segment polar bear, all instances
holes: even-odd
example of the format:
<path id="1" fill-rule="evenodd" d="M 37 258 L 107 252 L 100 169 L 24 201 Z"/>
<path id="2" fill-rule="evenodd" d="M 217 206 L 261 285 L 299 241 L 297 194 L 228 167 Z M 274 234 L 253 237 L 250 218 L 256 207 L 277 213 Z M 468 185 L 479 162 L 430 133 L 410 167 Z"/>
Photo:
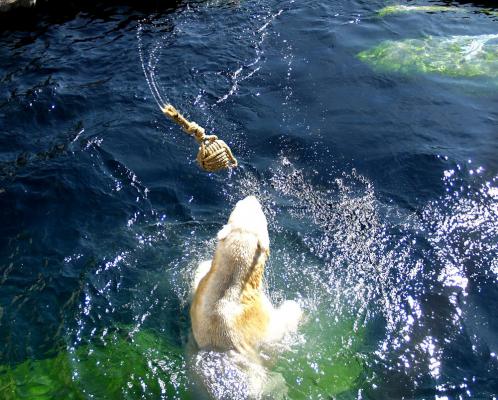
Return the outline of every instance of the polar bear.
<path id="1" fill-rule="evenodd" d="M 285 301 L 279 308 L 274 307 L 264 292 L 263 281 L 265 264 L 270 252 L 267 221 L 259 202 L 254 196 L 249 196 L 237 203 L 229 218 L 228 222 L 217 234 L 218 241 L 213 260 L 202 262 L 196 271 L 193 282 L 193 299 L 190 311 L 193 336 L 201 355 L 197 355 L 197 362 L 209 365 L 213 359 L 213 352 L 222 352 L 229 358 L 222 358 L 226 364 L 240 370 L 241 376 L 247 375 L 249 398 L 261 398 L 261 393 L 271 385 L 275 385 L 275 380 L 266 373 L 260 362 L 259 351 L 263 348 L 272 348 L 288 333 L 296 331 L 302 316 L 301 308 L 296 301 Z M 205 388 L 212 384 L 206 381 L 213 380 L 202 373 Z M 225 398 L 217 395 L 212 396 L 216 398 Z M 232 378 L 238 374 L 230 373 Z M 207 390 L 213 394 L 215 390 Z M 219 369 L 230 370 L 224 367 Z"/>
<path id="2" fill-rule="evenodd" d="M 246 356 L 255 356 L 260 348 L 278 341 L 288 332 L 296 331 L 302 315 L 301 307 L 294 301 L 285 301 L 279 308 L 275 308 L 265 294 L 263 286 L 264 268 L 270 251 L 267 221 L 259 202 L 254 196 L 249 196 L 237 203 L 229 218 L 228 222 L 217 234 L 218 242 L 213 260 L 201 263 L 194 278 L 194 296 L 190 311 L 193 335 L 199 348 L 221 351 L 234 350 Z"/>

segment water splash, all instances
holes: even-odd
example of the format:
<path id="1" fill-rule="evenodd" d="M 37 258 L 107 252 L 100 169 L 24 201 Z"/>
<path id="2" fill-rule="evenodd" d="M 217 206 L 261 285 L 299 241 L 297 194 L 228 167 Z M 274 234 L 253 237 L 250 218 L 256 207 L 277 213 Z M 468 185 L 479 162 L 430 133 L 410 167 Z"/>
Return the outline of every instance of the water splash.
<path id="1" fill-rule="evenodd" d="M 160 109 L 162 109 L 167 103 L 164 99 L 161 93 L 155 72 L 159 59 L 158 53 L 162 46 L 161 43 L 165 38 L 164 36 L 156 42 L 149 54 L 148 60 L 146 61 L 144 55 L 144 49 L 142 37 L 143 35 L 143 27 L 142 23 L 139 23 L 137 29 L 137 43 L 140 60 L 143 73 L 153 98 Z"/>
<path id="2" fill-rule="evenodd" d="M 232 84 L 227 93 L 226 93 L 217 99 L 216 104 L 222 103 L 232 96 L 237 93 L 240 83 L 250 78 L 259 71 L 261 67 L 259 65 L 262 59 L 263 53 L 262 47 L 268 35 L 268 29 L 275 19 L 281 15 L 284 11 L 282 8 L 278 12 L 270 14 L 262 26 L 257 29 L 257 30 L 251 34 L 259 38 L 255 40 L 252 46 L 255 50 L 255 56 L 253 60 L 244 64 L 238 68 L 232 73 L 229 74 L 231 78 Z"/>
<path id="3" fill-rule="evenodd" d="M 198 44 L 200 51 L 218 59 L 215 70 L 205 69 L 201 62 L 190 66 L 193 82 L 181 82 L 184 87 L 194 84 L 197 95 L 193 96 L 193 104 L 202 109 L 215 107 L 238 93 L 241 82 L 253 77 L 261 68 L 264 55 L 263 43 L 267 40 L 272 24 L 284 12 L 283 8 L 275 11 L 262 5 L 257 12 L 247 21 L 243 24 L 239 24 L 226 28 L 231 30 L 231 37 L 238 37 L 238 46 L 242 49 L 241 54 L 248 54 L 245 59 L 232 60 L 224 55 L 218 54 L 217 50 L 219 43 L 210 42 L 210 35 L 201 32 L 204 36 L 204 40 Z M 175 42 L 171 40 L 180 32 L 182 37 L 192 36 L 192 40 L 186 42 L 190 46 L 197 42 L 200 27 L 208 32 L 212 29 L 220 29 L 218 19 L 210 20 L 203 20 L 202 26 L 198 25 L 199 14 L 206 7 L 210 7 L 210 4 L 205 4 L 193 13 L 188 6 L 182 19 L 182 14 L 178 15 L 175 21 L 175 27 L 166 34 L 161 34 L 155 25 L 142 20 L 137 29 L 137 42 L 139 55 L 143 72 L 152 95 L 159 107 L 167 104 L 167 98 L 164 87 L 160 83 L 157 68 L 163 65 L 162 61 L 168 56 L 168 52 L 183 51 L 183 41 Z M 223 86 L 215 90 L 225 93 L 216 94 L 212 100 L 205 100 L 206 95 L 213 94 L 204 87 L 205 82 L 200 71 L 219 77 L 213 81 L 218 81 Z M 151 33 L 153 37 L 147 47 L 144 42 L 144 32 Z M 205 64 L 213 64 L 213 60 L 206 57 Z M 210 52 L 202 51 L 203 47 L 210 47 Z M 234 62 L 238 66 L 231 71 Z M 172 44 L 170 49 L 166 44 Z M 155 23 L 161 25 L 162 21 Z"/>
<path id="4" fill-rule="evenodd" d="M 245 195 L 256 194 L 262 202 L 269 220 L 272 254 L 266 270 L 269 294 L 276 305 L 284 299 L 297 298 L 305 310 L 307 318 L 299 334 L 288 341 L 284 352 L 266 366 L 267 372 L 284 378 L 288 393 L 293 398 L 316 398 L 347 393 L 356 396 L 364 389 L 374 390 L 379 381 L 409 377 L 411 385 L 417 385 L 426 378 L 436 382 L 441 397 L 454 386 L 444 375 L 446 347 L 457 342 L 467 318 L 462 299 L 470 296 L 467 282 L 475 282 L 475 276 L 484 276 L 488 282 L 497 282 L 498 195 L 497 178 L 483 182 L 482 168 L 448 168 L 442 175 L 447 194 L 427 204 L 418 212 L 410 212 L 380 200 L 374 184 L 355 170 L 348 172 L 331 171 L 327 180 L 316 182 L 312 173 L 297 167 L 283 155 L 264 177 L 244 167 L 232 175 L 225 189 L 227 203 L 232 204 Z M 82 390 L 86 396 L 98 396 L 105 387 L 101 381 L 92 382 L 89 376 L 106 370 L 106 381 L 118 393 L 157 398 L 189 398 L 192 382 L 185 351 L 189 330 L 186 314 L 190 295 L 190 279 L 199 260 L 209 259 L 214 249 L 216 231 L 220 229 L 230 210 L 228 205 L 209 221 L 170 221 L 155 213 L 139 217 L 133 224 L 124 226 L 115 235 L 126 238 L 116 251 L 101 255 L 83 283 L 75 327 L 69 336 L 67 353 L 62 352 L 54 359 L 31 362 L 13 369 L 5 369 L 0 382 L 27 382 L 24 387 L 31 388 L 43 377 L 46 393 L 60 389 L 60 379 L 69 376 L 75 391 Z M 439 296 L 445 303 L 443 319 L 435 317 L 428 307 L 427 296 Z M 65 370 L 56 381 L 49 371 Z M 215 380 L 216 390 L 225 387 L 227 382 Z M 224 363 L 209 358 L 206 365 Z M 135 190 L 131 179 L 122 183 Z M 119 367 L 120 361 L 128 366 L 126 371 Z"/>
<path id="5" fill-rule="evenodd" d="M 447 367 L 446 353 L 476 321 L 469 321 L 460 295 L 467 296 L 470 280 L 474 287 L 497 281 L 496 264 L 498 257 L 498 219 L 496 178 L 482 182 L 482 167 L 449 169 L 441 175 L 448 194 L 430 202 L 420 212 L 409 212 L 378 200 L 373 184 L 355 171 L 332 178 L 324 186 L 313 184 L 313 176 L 296 167 L 284 156 L 266 181 L 262 182 L 249 172 L 240 178 L 240 193 L 235 192 L 234 198 L 253 193 L 265 199 L 272 199 L 269 211 L 273 253 L 268 272 L 271 289 L 280 292 L 284 298 L 291 293 L 299 293 L 312 321 L 302 331 L 318 329 L 311 334 L 303 334 L 308 342 L 312 336 L 319 344 L 321 335 L 326 335 L 323 344 L 315 349 L 304 343 L 308 360 L 288 382 L 308 375 L 311 382 L 321 376 L 334 376 L 329 369 L 331 354 L 324 355 L 332 336 L 346 340 L 333 354 L 349 354 L 349 360 L 368 365 L 367 387 L 374 391 L 379 382 L 385 381 L 387 370 L 396 379 L 409 378 L 414 391 L 423 380 L 432 379 L 439 383 L 438 394 L 443 395 L 455 385 L 441 371 Z M 368 355 L 355 350 L 362 341 L 363 329 L 379 329 L 376 350 Z M 427 297 L 436 296 L 446 305 L 437 312 L 445 314 L 439 317 L 428 309 Z M 333 330 L 350 318 L 351 328 L 340 333 Z M 284 356 L 281 362 L 287 362 L 295 368 L 300 362 L 291 356 Z M 356 377 L 354 367 L 349 365 L 348 379 Z M 278 302 L 280 293 L 272 292 L 272 298 Z M 297 219 L 301 231 L 293 232 Z M 494 351 L 494 340 L 486 342 Z M 474 180 L 468 183 L 468 175 Z M 335 321 L 328 329 L 329 321 Z M 293 350 L 299 352 L 299 344 Z"/>

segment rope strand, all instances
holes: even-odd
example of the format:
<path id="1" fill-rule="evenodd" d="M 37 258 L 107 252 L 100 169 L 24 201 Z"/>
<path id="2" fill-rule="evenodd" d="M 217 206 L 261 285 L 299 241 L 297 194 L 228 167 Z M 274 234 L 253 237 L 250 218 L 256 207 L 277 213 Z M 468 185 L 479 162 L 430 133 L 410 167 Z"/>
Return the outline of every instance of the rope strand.
<path id="1" fill-rule="evenodd" d="M 237 167 L 238 163 L 231 150 L 227 144 L 222 140 L 218 139 L 217 135 L 205 135 L 205 129 L 196 123 L 189 121 L 181 114 L 170 103 L 161 108 L 164 114 L 176 123 L 181 126 L 186 133 L 194 137 L 200 146 L 196 159 L 201 168 L 209 172 L 215 172 L 224 169 Z"/>
<path id="2" fill-rule="evenodd" d="M 139 22 L 137 33 L 138 50 L 142 68 L 145 78 L 153 98 L 163 113 L 182 127 L 185 132 L 194 137 L 199 144 L 199 151 L 196 159 L 201 168 L 209 172 L 215 172 L 224 169 L 237 167 L 238 163 L 232 152 L 226 143 L 218 138 L 216 135 L 206 135 L 204 129 L 196 123 L 189 121 L 182 115 L 170 104 L 166 103 L 162 96 L 156 81 L 155 70 L 157 63 L 157 58 L 154 63 L 154 57 L 157 51 L 158 47 L 153 48 L 148 58 L 147 69 L 144 60 L 142 37 L 142 26 Z"/>

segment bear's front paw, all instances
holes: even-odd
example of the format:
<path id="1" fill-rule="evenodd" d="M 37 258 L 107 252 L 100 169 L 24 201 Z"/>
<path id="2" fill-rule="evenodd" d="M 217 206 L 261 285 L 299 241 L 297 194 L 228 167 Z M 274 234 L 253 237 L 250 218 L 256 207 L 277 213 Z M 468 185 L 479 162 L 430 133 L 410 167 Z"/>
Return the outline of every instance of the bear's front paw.
<path id="1" fill-rule="evenodd" d="M 281 321 L 286 327 L 288 332 L 293 332 L 297 331 L 298 326 L 302 318 L 303 314 L 302 310 L 300 306 L 296 301 L 292 300 L 285 300 L 279 308 L 279 312 Z"/>

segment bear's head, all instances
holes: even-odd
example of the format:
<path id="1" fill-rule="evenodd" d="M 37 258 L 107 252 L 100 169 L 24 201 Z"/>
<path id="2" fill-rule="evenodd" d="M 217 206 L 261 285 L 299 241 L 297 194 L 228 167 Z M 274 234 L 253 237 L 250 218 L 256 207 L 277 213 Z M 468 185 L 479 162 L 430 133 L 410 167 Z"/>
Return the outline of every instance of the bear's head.
<path id="1" fill-rule="evenodd" d="M 233 232 L 241 232 L 254 235 L 257 240 L 258 246 L 262 252 L 269 254 L 269 236 L 267 226 L 267 221 L 262 209 L 261 205 L 255 196 L 248 196 L 242 200 L 238 201 L 230 216 L 227 224 L 219 231 L 217 236 L 219 241 L 221 241 L 228 237 Z"/>

